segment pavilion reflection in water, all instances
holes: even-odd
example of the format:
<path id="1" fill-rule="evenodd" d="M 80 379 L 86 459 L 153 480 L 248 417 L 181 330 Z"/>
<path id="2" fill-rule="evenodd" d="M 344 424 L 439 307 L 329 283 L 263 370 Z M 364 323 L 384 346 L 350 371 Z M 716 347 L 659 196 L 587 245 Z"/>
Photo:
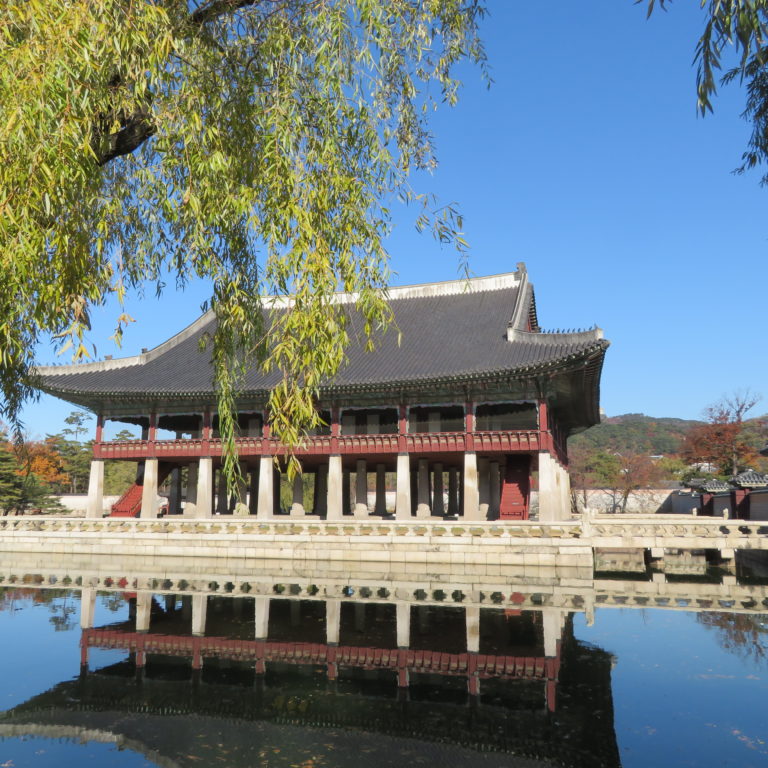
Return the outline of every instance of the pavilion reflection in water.
<path id="1" fill-rule="evenodd" d="M 124 593 L 129 605 L 128 621 L 105 626 L 92 627 L 95 594 L 86 589 L 82 595 L 80 679 L 63 682 L 4 715 L 5 723 L 65 724 L 122 733 L 162 765 L 193 765 L 206 756 L 195 751 L 210 733 L 227 745 L 227 765 L 250 765 L 274 739 L 302 740 L 311 729 L 317 738 L 337 743 L 334 764 L 345 765 L 342 755 L 345 739 L 370 754 L 374 764 L 397 764 L 406 754 L 432 763 L 445 760 L 458 765 L 527 765 L 619 766 L 610 685 L 611 655 L 574 639 L 571 614 L 564 611 L 369 603 L 331 599 L 301 600 L 262 596 L 244 597 Z M 123 659 L 98 667 L 102 655 L 94 649 L 124 651 Z M 274 728 L 291 731 L 276 736 Z"/>

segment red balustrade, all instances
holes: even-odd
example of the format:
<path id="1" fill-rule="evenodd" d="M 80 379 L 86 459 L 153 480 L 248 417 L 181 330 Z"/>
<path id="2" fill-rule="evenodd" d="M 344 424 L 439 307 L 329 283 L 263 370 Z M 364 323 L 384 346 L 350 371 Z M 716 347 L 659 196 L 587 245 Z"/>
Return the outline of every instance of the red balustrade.
<path id="1" fill-rule="evenodd" d="M 207 656 L 231 659 L 302 664 L 330 664 L 367 669 L 407 669 L 413 672 L 427 672 L 455 676 L 472 676 L 480 678 L 511 678 L 537 680 L 556 679 L 559 669 L 559 659 L 540 656 L 514 656 L 467 653 L 447 653 L 425 650 L 348 646 L 330 646 L 322 643 L 286 642 L 263 640 L 241 640 L 219 637 L 203 637 L 179 635 L 160 635 L 94 628 L 83 630 L 80 645 L 84 648 L 120 649 L 139 654 L 152 653 L 183 657 L 203 658 Z"/>
<path id="2" fill-rule="evenodd" d="M 478 431 L 469 435 L 464 432 L 441 432 L 397 434 L 367 434 L 310 436 L 294 450 L 298 456 L 327 455 L 337 452 L 343 455 L 366 454 L 396 454 L 404 449 L 413 454 L 441 453 L 461 453 L 473 449 L 479 453 L 499 453 L 532 452 L 551 448 L 551 435 L 534 430 L 512 430 L 508 431 Z M 149 457 L 171 460 L 197 457 L 207 455 L 219 457 L 222 453 L 222 441 L 217 438 L 204 439 L 189 438 L 153 441 L 135 440 L 95 443 L 94 457 L 100 459 L 141 459 Z M 236 440 L 240 456 L 283 455 L 287 449 L 272 437 L 241 437 Z"/>

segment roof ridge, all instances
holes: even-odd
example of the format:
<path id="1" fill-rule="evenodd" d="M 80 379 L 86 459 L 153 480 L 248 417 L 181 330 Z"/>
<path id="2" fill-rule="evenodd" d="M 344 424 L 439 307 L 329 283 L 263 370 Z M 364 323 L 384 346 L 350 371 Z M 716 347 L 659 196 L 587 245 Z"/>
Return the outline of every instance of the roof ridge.
<path id="1" fill-rule="evenodd" d="M 86 363 L 76 363 L 59 365 L 35 366 L 35 374 L 50 376 L 69 374 L 76 372 L 90 372 L 114 370 L 148 363 L 184 341 L 197 332 L 213 319 L 214 311 L 210 309 L 199 317 L 175 335 L 151 349 L 140 354 L 123 358 L 108 359 Z"/>
<path id="2" fill-rule="evenodd" d="M 593 328 L 575 331 L 562 332 L 560 331 L 537 331 L 515 330 L 515 340 L 531 342 L 549 346 L 559 344 L 566 342 L 597 341 L 604 339 L 604 332 L 602 328 L 595 326 Z"/>

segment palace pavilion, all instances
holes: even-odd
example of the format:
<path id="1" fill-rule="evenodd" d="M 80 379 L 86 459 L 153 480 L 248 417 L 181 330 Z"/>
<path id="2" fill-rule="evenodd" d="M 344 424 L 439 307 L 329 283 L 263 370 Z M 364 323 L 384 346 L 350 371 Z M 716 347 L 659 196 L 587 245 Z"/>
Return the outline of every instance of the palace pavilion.
<path id="1" fill-rule="evenodd" d="M 354 297 L 339 294 L 338 301 L 349 306 L 351 344 L 343 370 L 319 392 L 318 408 L 326 426 L 309 435 L 295 451 L 304 471 L 294 479 L 292 503 L 281 507 L 279 490 L 286 449 L 273 437 L 264 413 L 269 391 L 279 379 L 254 364 L 248 372 L 238 394 L 238 452 L 245 481 L 235 499 L 228 496 L 221 466 L 222 442 L 219 437 L 210 349 L 201 351 L 200 340 L 216 323 L 211 311 L 156 348 L 136 356 L 81 364 L 39 367 L 42 390 L 96 413 L 97 423 L 89 489 L 88 516 L 102 517 L 104 460 L 137 462 L 137 481 L 112 508 L 112 514 L 151 518 L 163 513 L 203 519 L 216 514 L 253 515 L 264 520 L 279 515 L 335 520 L 348 516 L 360 518 L 500 520 L 529 518 L 532 489 L 537 488 L 539 520 L 562 520 L 570 514 L 567 437 L 598 422 L 600 373 L 608 344 L 599 328 L 576 332 L 545 332 L 539 326 L 533 287 L 522 263 L 515 272 L 480 278 L 393 288 L 388 291 L 397 329 L 386 332 L 372 353 L 364 351 L 362 320 L 354 309 Z M 104 440 L 104 424 L 108 420 L 141 427 L 141 439 L 114 441 Z M 272 313 L 286 312 L 286 300 L 263 299 L 266 323 Z M 162 482 L 169 482 L 168 503 L 163 507 L 157 490 Z"/>

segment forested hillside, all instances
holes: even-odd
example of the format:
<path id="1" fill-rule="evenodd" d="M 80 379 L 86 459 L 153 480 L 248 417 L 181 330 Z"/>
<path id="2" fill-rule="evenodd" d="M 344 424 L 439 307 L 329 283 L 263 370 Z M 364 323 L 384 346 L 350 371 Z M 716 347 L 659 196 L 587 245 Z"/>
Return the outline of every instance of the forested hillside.
<path id="1" fill-rule="evenodd" d="M 640 414 L 626 414 L 607 418 L 599 424 L 569 439 L 569 451 L 606 451 L 629 454 L 664 455 L 679 454 L 685 435 L 690 429 L 704 422 L 693 420 L 686 420 L 668 417 L 656 418 Z"/>

